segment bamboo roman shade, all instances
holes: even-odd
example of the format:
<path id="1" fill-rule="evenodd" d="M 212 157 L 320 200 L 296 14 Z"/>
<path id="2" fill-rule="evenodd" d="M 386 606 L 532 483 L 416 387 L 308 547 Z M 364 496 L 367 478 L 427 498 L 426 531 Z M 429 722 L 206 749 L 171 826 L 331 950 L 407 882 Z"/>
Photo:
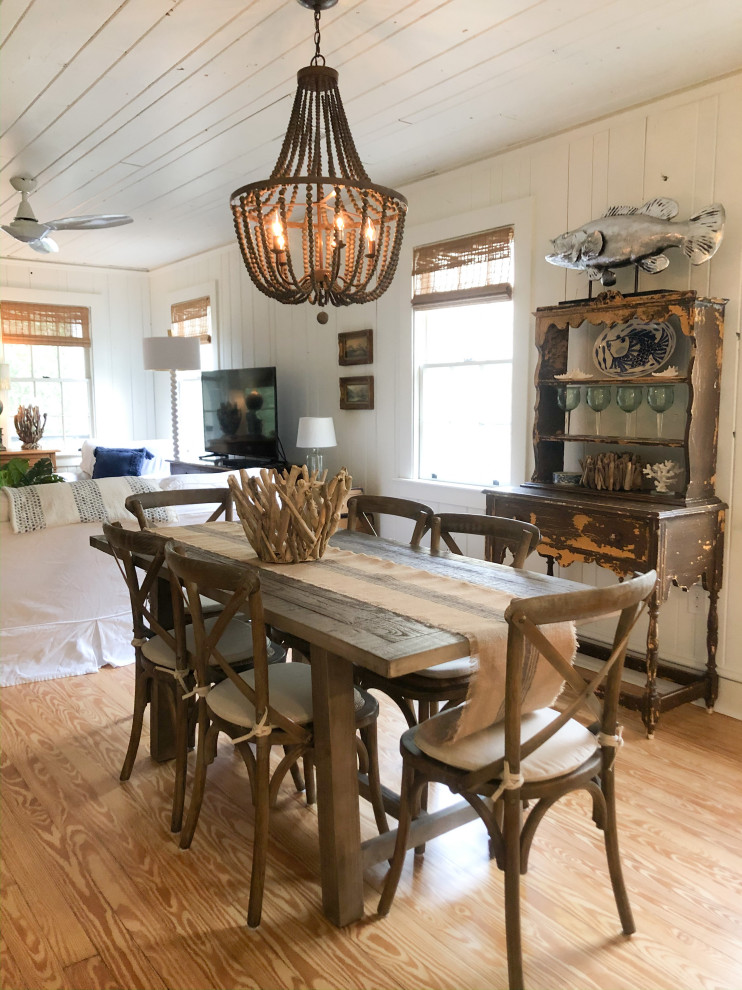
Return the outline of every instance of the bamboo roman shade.
<path id="1" fill-rule="evenodd" d="M 171 305 L 171 336 L 198 337 L 202 343 L 211 343 L 210 326 L 210 299 L 208 295 L 199 298 Z"/>
<path id="2" fill-rule="evenodd" d="M 513 261 L 513 227 L 502 227 L 415 248 L 413 256 L 413 306 L 419 308 L 454 304 L 488 298 L 512 299 Z"/>
<path id="3" fill-rule="evenodd" d="M 0 304 L 0 313 L 3 343 L 12 344 L 38 344 L 62 346 L 80 346 L 91 347 L 89 310 L 84 307 L 15 302 L 3 300 Z"/>

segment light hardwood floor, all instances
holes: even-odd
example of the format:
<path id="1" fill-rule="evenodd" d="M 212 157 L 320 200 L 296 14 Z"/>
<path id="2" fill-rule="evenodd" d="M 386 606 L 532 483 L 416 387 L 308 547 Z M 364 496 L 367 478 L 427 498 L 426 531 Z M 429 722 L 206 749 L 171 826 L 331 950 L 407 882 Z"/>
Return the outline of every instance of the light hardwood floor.
<path id="1" fill-rule="evenodd" d="M 325 920 L 320 909 L 316 817 L 286 779 L 273 817 L 263 921 L 257 932 L 245 927 L 252 831 L 249 793 L 243 767 L 225 742 L 210 773 L 200 825 L 191 851 L 180 851 L 168 828 L 172 767 L 151 763 L 144 745 L 129 783 L 117 781 L 130 726 L 132 668 L 5 689 L 2 701 L 2 934 L 0 938 L 0 981 L 4 990 L 140 988 L 191 990 L 251 988 L 500 988 L 507 985 L 501 875 L 488 858 L 484 827 L 475 822 L 428 845 L 425 857 L 414 861 L 410 852 L 391 915 L 380 922 L 373 916 L 385 870 L 380 866 L 366 874 L 366 920 L 339 931 Z M 598 831 L 591 824 L 586 796 L 575 795 L 553 810 L 541 826 L 523 885 L 524 958 L 527 987 L 536 988 L 695 988 L 742 988 L 742 723 L 688 705 L 664 716 L 654 741 L 645 740 L 638 718 L 625 712 L 627 745 L 621 750 L 618 789 L 623 862 L 638 929 L 631 939 L 621 937 Z M 383 777 L 397 787 L 401 717 L 385 705 L 381 725 Z M 364 809 L 363 831 L 374 835 L 373 820 Z M 451 799 L 438 792 L 431 802 Z"/>

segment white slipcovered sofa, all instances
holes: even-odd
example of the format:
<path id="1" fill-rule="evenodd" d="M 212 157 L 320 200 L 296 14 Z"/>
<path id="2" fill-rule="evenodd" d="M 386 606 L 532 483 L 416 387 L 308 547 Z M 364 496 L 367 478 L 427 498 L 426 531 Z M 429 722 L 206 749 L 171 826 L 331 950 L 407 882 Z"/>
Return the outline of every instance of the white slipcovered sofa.
<path id="1" fill-rule="evenodd" d="M 27 682 L 94 672 L 106 664 L 121 665 L 133 662 L 131 610 L 126 585 L 112 557 L 89 546 L 89 536 L 103 532 L 101 521 L 56 524 L 29 532 L 15 532 L 11 523 L 9 498 L 0 490 L 0 685 L 7 686 Z M 225 486 L 230 473 L 150 476 L 145 479 L 156 487 L 171 488 Z M 45 500 L 70 500 L 71 485 L 43 485 Z M 186 524 L 202 521 L 209 514 L 203 507 L 182 510 L 172 518 Z M 137 529 L 135 521 L 121 506 L 121 523 Z"/>

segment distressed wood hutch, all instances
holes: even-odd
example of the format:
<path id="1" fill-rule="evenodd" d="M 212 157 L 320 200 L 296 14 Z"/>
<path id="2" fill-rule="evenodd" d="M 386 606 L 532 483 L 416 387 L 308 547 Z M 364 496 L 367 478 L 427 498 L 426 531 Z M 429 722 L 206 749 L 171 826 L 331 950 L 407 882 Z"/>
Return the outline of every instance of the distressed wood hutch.
<path id="1" fill-rule="evenodd" d="M 538 552 L 547 559 L 550 574 L 555 560 L 564 567 L 574 562 L 593 562 L 623 576 L 635 571 L 657 570 L 657 582 L 650 600 L 646 652 L 627 655 L 627 668 L 642 672 L 641 683 L 624 682 L 621 699 L 625 706 L 639 710 L 651 737 L 662 712 L 701 697 L 712 709 L 719 688 L 715 660 L 718 637 L 717 601 L 721 586 L 725 505 L 714 495 L 723 325 L 725 300 L 699 298 L 692 290 L 633 294 L 604 293 L 596 298 L 536 310 L 536 342 L 538 353 L 534 431 L 535 468 L 530 484 L 486 490 L 486 512 L 536 523 L 543 537 Z M 674 330 L 676 344 L 666 363 L 677 371 L 659 378 L 646 372 L 618 379 L 599 371 L 593 361 L 596 339 L 603 328 L 624 325 L 634 319 L 645 323 L 667 322 Z M 707 664 L 704 671 L 689 670 L 659 659 L 658 612 L 672 585 L 686 589 L 699 582 L 708 593 Z M 554 482 L 555 472 L 578 470 L 581 457 L 610 450 L 640 455 L 644 464 L 673 459 L 681 470 L 674 492 L 659 495 L 646 478 L 640 490 L 607 491 Z M 661 418 L 645 405 L 628 415 L 615 407 L 615 388 L 626 385 L 640 387 L 671 385 L 674 401 Z M 591 385 L 608 386 L 613 394 L 610 407 L 598 414 L 584 403 L 584 390 Z M 569 414 L 561 410 L 556 391 L 567 386 L 579 387 L 582 402 Z M 582 654 L 607 656 L 606 644 L 580 638 Z M 571 375 L 578 368 L 590 378 Z"/>

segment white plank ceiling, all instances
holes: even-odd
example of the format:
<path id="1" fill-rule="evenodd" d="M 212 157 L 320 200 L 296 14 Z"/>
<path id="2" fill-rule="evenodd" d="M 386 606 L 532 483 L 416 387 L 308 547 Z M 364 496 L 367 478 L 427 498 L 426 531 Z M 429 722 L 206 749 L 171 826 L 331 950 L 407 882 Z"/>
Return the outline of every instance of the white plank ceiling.
<path id="1" fill-rule="evenodd" d="M 228 196 L 238 186 L 270 175 L 294 97 L 296 71 L 313 56 L 313 14 L 292 0 L 0 0 L 0 223 L 12 221 L 19 199 L 8 180 L 24 174 L 39 179 L 31 202 L 40 221 L 88 213 L 127 213 L 135 223 L 116 229 L 56 232 L 60 263 L 152 269 L 232 241 L 233 231 Z M 357 147 L 373 181 L 396 187 L 742 67 L 742 0 L 341 0 L 322 16 L 322 52 L 339 73 L 341 92 Z M 1 255 L 43 262 L 43 257 L 0 231 Z"/>

